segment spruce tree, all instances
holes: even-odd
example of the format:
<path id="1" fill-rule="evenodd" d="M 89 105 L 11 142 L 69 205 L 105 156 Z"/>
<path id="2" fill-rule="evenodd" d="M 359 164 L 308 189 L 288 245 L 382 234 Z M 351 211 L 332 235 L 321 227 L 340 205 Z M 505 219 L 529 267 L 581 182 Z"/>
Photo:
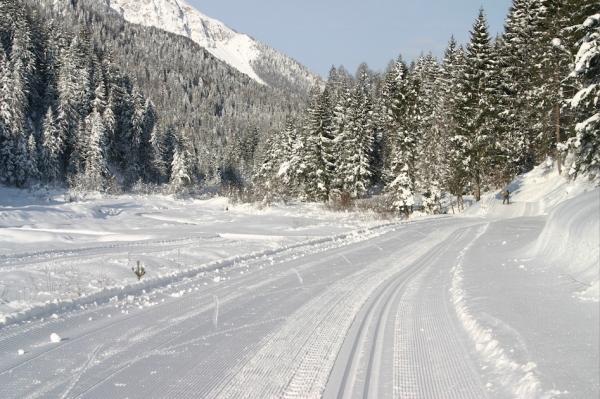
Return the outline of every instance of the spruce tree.
<path id="1" fill-rule="evenodd" d="M 480 201 L 483 186 L 493 164 L 496 150 L 495 126 L 493 126 L 495 111 L 492 94 L 494 89 L 493 75 L 494 69 L 492 58 L 491 41 L 483 9 L 481 9 L 471 32 L 471 38 L 466 51 L 462 73 L 458 80 L 458 89 L 462 94 L 457 103 L 457 130 L 452 140 L 454 144 L 454 156 L 463 163 L 464 172 L 469 178 L 473 186 L 476 201 Z"/>
<path id="2" fill-rule="evenodd" d="M 429 53 L 426 57 L 422 56 L 416 66 L 412 78 L 419 82 L 414 85 L 418 86 L 418 107 L 420 113 L 417 123 L 417 129 L 420 134 L 417 147 L 418 157 L 415 174 L 417 179 L 417 189 L 421 195 L 423 209 L 429 213 L 438 212 L 441 194 L 441 183 L 447 173 L 445 169 L 442 155 L 445 145 L 442 139 L 441 100 L 441 90 L 440 86 L 441 72 L 439 65 L 433 54 Z"/>
<path id="3" fill-rule="evenodd" d="M 40 169 L 42 173 L 42 178 L 47 182 L 52 182 L 59 181 L 61 176 L 61 158 L 64 148 L 64 141 L 61 136 L 61 130 L 58 125 L 58 121 L 51 108 L 49 107 L 44 118 L 42 125 L 43 136 L 42 149 L 42 154 L 40 158 Z"/>
<path id="4" fill-rule="evenodd" d="M 546 8 L 546 15 L 544 27 L 544 35 L 539 45 L 547 51 L 541 52 L 540 63 L 542 72 L 536 84 L 539 91 L 539 96 L 545 119 L 545 126 L 540 135 L 540 140 L 541 151 L 555 156 L 559 173 L 562 172 L 563 155 L 562 144 L 568 137 L 572 136 L 573 130 L 567 128 L 573 124 L 574 111 L 566 105 L 573 96 L 577 90 L 575 80 L 565 78 L 570 72 L 577 48 L 576 43 L 579 39 L 577 26 L 589 15 L 598 11 L 598 2 L 590 0 L 546 0 L 544 4 Z"/>
<path id="5" fill-rule="evenodd" d="M 106 158 L 106 128 L 102 119 L 101 113 L 95 108 L 86 119 L 87 144 L 85 148 L 86 153 L 84 154 L 85 164 L 85 169 L 82 174 L 83 180 L 80 184 L 86 189 L 103 192 L 108 188 L 109 176 L 108 164 Z"/>
<path id="6" fill-rule="evenodd" d="M 307 118 L 304 130 L 306 141 L 304 156 L 305 170 L 304 168 L 306 196 L 309 200 L 324 201 L 329 198 L 331 162 L 332 158 L 331 149 L 332 132 L 331 134 L 332 108 L 328 91 L 326 90 L 322 93 L 316 87 L 311 90 L 307 114 Z"/>
<path id="7" fill-rule="evenodd" d="M 366 65 L 364 64 L 359 67 L 356 85 L 351 89 L 345 79 L 341 84 L 337 103 L 334 114 L 334 124 L 335 128 L 333 149 L 336 155 L 334 185 L 334 196 L 342 199 L 359 198 L 364 196 L 371 181 L 371 162 L 373 138 L 373 101 L 371 97 L 370 84 Z"/>
<path id="8" fill-rule="evenodd" d="M 338 90 L 337 101 L 334 110 L 332 124 L 333 122 L 333 134 L 332 151 L 336 156 L 334 163 L 333 172 L 331 178 L 331 197 L 335 199 L 350 198 L 349 188 L 346 183 L 346 178 L 349 166 L 348 160 L 350 156 L 351 147 L 349 143 L 350 142 L 351 128 L 350 120 L 351 94 L 347 79 L 343 78 L 340 82 Z"/>
<path id="9" fill-rule="evenodd" d="M 15 0 L 5 0 L 0 5 L 0 38 L 2 46 L 0 46 L 0 119 L 2 127 L 2 134 L 0 138 L 0 179 L 5 182 L 19 186 L 23 186 L 29 178 L 37 177 L 37 163 L 35 152 L 28 149 L 28 141 L 31 136 L 36 134 L 32 119 L 32 101 L 37 97 L 35 92 L 36 50 L 34 34 L 28 9 Z M 34 136 L 31 140 L 38 141 Z"/>
<path id="10" fill-rule="evenodd" d="M 570 106 L 578 112 L 578 118 L 576 126 L 576 136 L 569 140 L 568 145 L 575 153 L 575 159 L 568 174 L 575 176 L 581 173 L 588 173 L 597 174 L 600 170 L 600 14 L 594 14 L 586 19 L 580 28 L 585 31 L 585 35 L 580 41 L 580 46 L 575 61 L 571 77 L 576 78 L 581 83 L 581 88 L 570 101 Z"/>
<path id="11" fill-rule="evenodd" d="M 304 171 L 305 167 L 303 160 L 305 152 L 305 137 L 292 119 L 288 117 L 281 137 L 276 148 L 275 157 L 277 168 L 275 182 L 281 182 L 282 189 L 287 194 L 282 197 L 288 196 L 294 198 L 302 199 L 306 198 L 304 185 L 305 179 Z"/>
<path id="12" fill-rule="evenodd" d="M 462 194 L 468 183 L 463 162 L 462 140 L 454 140 L 458 125 L 457 113 L 459 105 L 464 98 L 462 92 L 457 89 L 459 77 L 461 76 L 464 62 L 464 50 L 462 46 L 458 47 L 455 40 L 452 36 L 445 51 L 442 66 L 442 75 L 440 87 L 441 104 L 440 108 L 441 141 L 443 145 L 441 152 L 445 173 L 443 177 L 443 187 L 451 194 L 457 197 L 457 204 L 460 208 L 462 201 Z"/>
<path id="13" fill-rule="evenodd" d="M 400 58 L 392 72 L 393 89 L 388 130 L 389 138 L 388 142 L 390 147 L 388 165 L 386 169 L 386 190 L 390 208 L 403 213 L 408 217 L 412 211 L 417 191 L 416 166 L 418 156 L 417 151 L 419 140 L 418 123 L 420 112 L 418 108 L 418 81 L 412 78 L 407 67 Z"/>
<path id="14" fill-rule="evenodd" d="M 190 142 L 186 138 L 184 133 L 180 131 L 174 134 L 173 154 L 170 179 L 169 183 L 173 192 L 180 192 L 184 191 L 192 186 L 194 182 L 193 159 L 193 150 L 190 146 Z"/>
<path id="15" fill-rule="evenodd" d="M 292 190 L 293 180 L 293 176 L 290 172 L 290 163 L 289 163 L 293 141 L 295 137 L 295 127 L 294 122 L 291 117 L 288 117 L 284 128 L 280 133 L 271 135 L 267 140 L 261 154 L 262 160 L 255 173 L 252 177 L 252 181 L 255 189 L 255 198 L 264 204 L 268 204 L 275 201 L 284 201 L 290 198 Z"/>
<path id="16" fill-rule="evenodd" d="M 501 107 L 503 131 L 505 135 L 504 151 L 509 165 L 505 179 L 510 180 L 514 174 L 530 170 L 538 162 L 546 156 L 546 151 L 538 151 L 545 138 L 540 133 L 545 129 L 542 103 L 538 84 L 541 74 L 541 57 L 549 48 L 549 43 L 543 44 L 545 22 L 547 15 L 543 0 L 513 0 L 505 25 L 505 32 L 495 48 L 499 62 L 501 76 L 499 82 L 503 89 Z"/>

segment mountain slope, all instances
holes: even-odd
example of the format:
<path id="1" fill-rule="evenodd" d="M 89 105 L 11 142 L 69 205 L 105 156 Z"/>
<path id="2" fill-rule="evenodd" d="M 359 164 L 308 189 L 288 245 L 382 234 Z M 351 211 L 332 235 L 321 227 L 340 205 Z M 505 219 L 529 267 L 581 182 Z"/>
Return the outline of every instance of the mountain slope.
<path id="1" fill-rule="evenodd" d="M 284 55 L 244 34 L 239 34 L 221 22 L 204 15 L 183 1 L 179 0 L 101 0 L 119 13 L 122 17 L 130 22 L 142 25 L 158 27 L 172 33 L 188 37 L 206 49 L 217 58 L 225 62 L 260 83 L 274 87 L 298 92 L 307 93 L 310 87 L 321 82 L 321 78 L 292 59 Z"/>
<path id="2" fill-rule="evenodd" d="M 139 86 L 140 90 L 154 105 L 158 119 L 157 134 L 164 139 L 175 134 L 186 137 L 193 157 L 190 161 L 199 180 L 209 184 L 241 180 L 251 173 L 250 162 L 261 159 L 266 138 L 280 130 L 287 117 L 301 114 L 305 104 L 305 95 L 261 84 L 210 54 L 206 49 L 187 37 L 175 34 L 159 28 L 131 23 L 123 18 L 103 1 L 93 0 L 79 0 L 75 3 L 70 0 L 27 0 L 27 4 L 39 14 L 43 20 L 54 21 L 66 31 L 88 35 L 95 48 L 110 55 L 113 65 Z M 169 151 L 173 148 L 167 143 L 164 148 Z M 172 165 L 170 157 L 164 165 Z M 44 109 L 37 114 L 46 114 Z"/>

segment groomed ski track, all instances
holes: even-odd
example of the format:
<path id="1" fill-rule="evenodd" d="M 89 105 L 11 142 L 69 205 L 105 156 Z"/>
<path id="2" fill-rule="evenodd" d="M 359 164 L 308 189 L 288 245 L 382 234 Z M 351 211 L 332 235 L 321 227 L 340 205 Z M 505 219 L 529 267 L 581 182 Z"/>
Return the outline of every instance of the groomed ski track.
<path id="1" fill-rule="evenodd" d="M 0 337 L 0 355 L 6 359 L 0 372 L 0 397 L 42 397 L 301 398 L 396 398 L 417 397 L 474 398 L 487 396 L 477 370 L 477 361 L 457 318 L 449 292 L 455 258 L 476 238 L 483 221 L 475 218 L 449 218 L 398 224 L 384 228 L 376 234 L 296 247 L 276 254 L 247 260 L 221 271 L 198 275 L 150 292 L 58 314 L 44 320 L 9 327 Z M 63 338 L 58 344 L 48 341 L 54 331 Z M 14 356 L 20 348 L 32 348 L 23 356 Z"/>

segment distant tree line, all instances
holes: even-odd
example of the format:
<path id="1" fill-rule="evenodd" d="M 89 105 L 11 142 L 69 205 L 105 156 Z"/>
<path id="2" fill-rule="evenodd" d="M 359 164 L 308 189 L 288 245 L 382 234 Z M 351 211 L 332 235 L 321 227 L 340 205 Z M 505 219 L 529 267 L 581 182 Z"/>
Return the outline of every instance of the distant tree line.
<path id="1" fill-rule="evenodd" d="M 598 94 L 599 64 L 597 15 L 582 25 L 587 16 L 600 12 L 599 2 L 587 0 L 514 0 L 507 18 L 503 35 L 494 40 L 490 37 L 483 10 L 479 14 L 473 26 L 469 43 L 463 48 L 451 38 L 442 61 L 438 62 L 432 54 L 424 55 L 408 66 L 401 58 L 390 64 L 385 73 L 372 73 L 364 63 L 353 77 L 342 68 L 332 68 L 325 88 L 312 90 L 305 114 L 288 119 L 283 130 L 269 139 L 268 151 L 255 174 L 253 192 L 266 201 L 290 198 L 312 201 L 346 200 L 364 197 L 370 188 L 377 187 L 385 193 L 390 208 L 408 214 L 417 203 L 427 212 L 439 212 L 442 193 L 449 193 L 460 198 L 465 193 L 473 194 L 478 202 L 483 191 L 503 186 L 515 177 L 550 157 L 557 159 L 558 168 L 562 168 L 562 156 L 569 150 L 576 154 L 575 163 L 568 166 L 570 176 L 583 172 L 597 172 L 599 167 Z"/>
<path id="2" fill-rule="evenodd" d="M 216 59 L 191 40 L 156 29 L 130 24 L 99 0 L 1 0 L 0 9 L 0 183 L 21 187 L 40 182 L 103 192 L 157 187 L 169 192 L 185 192 L 213 184 L 254 200 L 348 201 L 364 197 L 375 191 L 384 193 L 390 209 L 408 214 L 417 204 L 428 212 L 439 212 L 442 192 L 459 197 L 472 193 L 478 201 L 483 191 L 501 186 L 551 156 L 560 168 L 568 151 L 575 154 L 573 165 L 566 165 L 569 175 L 599 171 L 598 135 L 598 2 L 587 0 L 513 0 L 502 36 L 491 39 L 482 9 L 472 28 L 470 42 L 463 48 L 451 38 L 441 63 L 430 53 L 409 64 L 399 58 L 382 73 L 373 73 L 364 63 L 353 76 L 342 67 L 332 68 L 327 83 L 305 92 L 284 82 L 283 90 L 259 84 Z M 256 64 L 265 78 L 281 60 L 275 59 Z M 269 75 L 272 82 L 280 78 Z"/>

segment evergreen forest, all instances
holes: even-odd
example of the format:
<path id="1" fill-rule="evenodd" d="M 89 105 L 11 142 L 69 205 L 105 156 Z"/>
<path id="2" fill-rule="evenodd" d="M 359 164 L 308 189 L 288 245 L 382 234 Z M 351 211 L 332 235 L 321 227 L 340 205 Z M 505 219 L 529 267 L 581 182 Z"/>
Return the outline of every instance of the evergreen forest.
<path id="1" fill-rule="evenodd" d="M 483 9 L 476 15 L 468 44 L 460 45 L 450 38 L 442 61 L 429 52 L 412 61 L 393 60 L 385 71 L 373 72 L 365 63 L 353 74 L 340 67 L 332 67 L 326 82 L 305 91 L 263 86 L 217 60 L 193 41 L 156 29 L 129 24 L 101 2 L 88 0 L 1 0 L 0 5 L 0 183 L 20 187 L 43 184 L 113 193 L 126 191 L 194 193 L 210 186 L 247 201 L 306 201 L 346 203 L 381 193 L 387 209 L 408 215 L 417 208 L 429 213 L 441 213 L 443 198 L 473 195 L 478 201 L 483 192 L 503 187 L 516 176 L 549 159 L 568 177 L 598 173 L 600 165 L 600 120 L 598 83 L 600 79 L 600 3 L 589 0 L 513 0 L 502 35 L 491 38 Z"/>

